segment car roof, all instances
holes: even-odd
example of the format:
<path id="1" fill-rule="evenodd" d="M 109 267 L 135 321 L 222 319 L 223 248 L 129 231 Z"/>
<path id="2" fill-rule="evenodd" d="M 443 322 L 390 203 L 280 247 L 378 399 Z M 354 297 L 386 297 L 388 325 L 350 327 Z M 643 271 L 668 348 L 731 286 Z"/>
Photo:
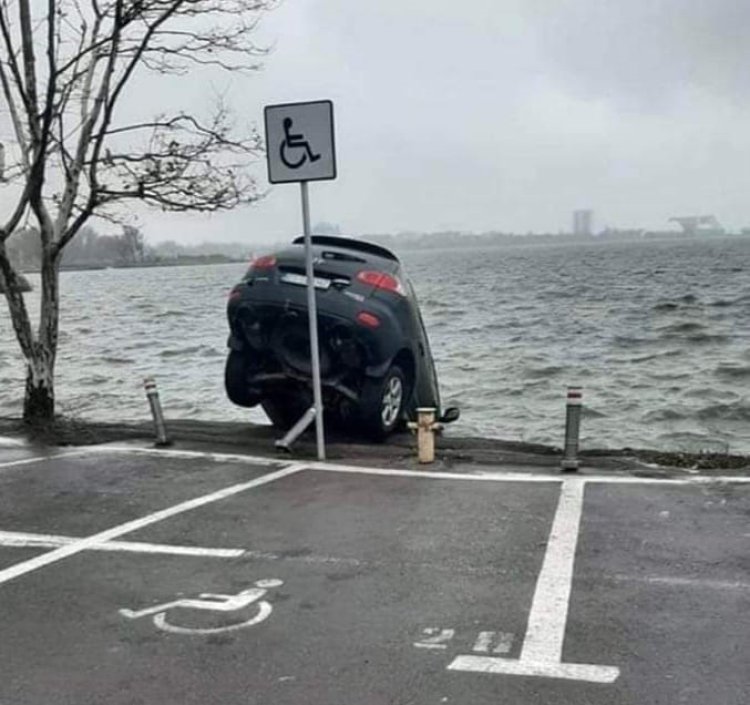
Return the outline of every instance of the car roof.
<path id="1" fill-rule="evenodd" d="M 379 245 L 365 241 L 349 238 L 335 236 L 319 235 L 313 235 L 311 239 L 312 245 L 320 245 L 345 249 L 352 250 L 377 256 L 399 262 L 398 258 L 388 249 Z M 299 236 L 293 242 L 293 244 L 304 244 L 304 236 Z"/>

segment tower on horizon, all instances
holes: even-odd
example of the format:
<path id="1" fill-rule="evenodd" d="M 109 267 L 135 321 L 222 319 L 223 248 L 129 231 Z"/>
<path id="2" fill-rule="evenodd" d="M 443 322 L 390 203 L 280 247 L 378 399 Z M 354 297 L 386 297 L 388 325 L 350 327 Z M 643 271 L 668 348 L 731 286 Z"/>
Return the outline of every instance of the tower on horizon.
<path id="1" fill-rule="evenodd" d="M 593 210 L 587 209 L 582 209 L 573 211 L 573 234 L 579 236 L 592 236 Z"/>

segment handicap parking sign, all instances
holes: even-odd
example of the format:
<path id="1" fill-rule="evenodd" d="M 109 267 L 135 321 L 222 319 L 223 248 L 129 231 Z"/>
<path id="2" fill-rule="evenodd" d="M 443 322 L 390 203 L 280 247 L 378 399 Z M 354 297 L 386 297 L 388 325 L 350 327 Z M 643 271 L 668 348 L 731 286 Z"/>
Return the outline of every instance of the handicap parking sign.
<path id="1" fill-rule="evenodd" d="M 269 181 L 273 183 L 282 183 L 336 179 L 336 167 L 333 119 L 333 104 L 329 99 L 320 101 L 284 104 L 266 106 L 264 110 Z"/>

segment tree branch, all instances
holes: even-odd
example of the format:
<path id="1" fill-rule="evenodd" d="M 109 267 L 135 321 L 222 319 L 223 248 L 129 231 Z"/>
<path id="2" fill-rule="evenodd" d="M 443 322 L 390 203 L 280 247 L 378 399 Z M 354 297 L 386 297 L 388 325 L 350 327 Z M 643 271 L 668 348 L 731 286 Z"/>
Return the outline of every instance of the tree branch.
<path id="1" fill-rule="evenodd" d="M 37 83 L 33 37 L 29 4 L 29 0 L 18 0 L 19 6 L 19 16 L 26 92 L 28 97 L 27 115 L 32 139 L 32 147 L 40 138 L 37 120 L 38 110 Z"/>
<path id="2" fill-rule="evenodd" d="M 22 123 L 5 69 L 0 61 L 0 83 L 9 111 L 16 138 L 21 154 L 21 160 L 24 167 L 28 172 L 29 167 L 28 150 L 28 146 Z"/>

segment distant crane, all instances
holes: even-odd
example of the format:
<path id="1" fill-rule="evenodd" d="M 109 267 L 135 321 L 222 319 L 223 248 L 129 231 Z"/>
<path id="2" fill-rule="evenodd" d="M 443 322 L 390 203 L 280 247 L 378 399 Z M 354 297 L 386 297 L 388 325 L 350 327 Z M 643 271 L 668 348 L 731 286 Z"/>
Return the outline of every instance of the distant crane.
<path id="1" fill-rule="evenodd" d="M 685 236 L 716 235 L 725 234 L 725 229 L 713 215 L 704 215 L 702 216 L 692 216 L 674 217 L 670 218 L 670 222 L 677 222 L 682 228 Z"/>

